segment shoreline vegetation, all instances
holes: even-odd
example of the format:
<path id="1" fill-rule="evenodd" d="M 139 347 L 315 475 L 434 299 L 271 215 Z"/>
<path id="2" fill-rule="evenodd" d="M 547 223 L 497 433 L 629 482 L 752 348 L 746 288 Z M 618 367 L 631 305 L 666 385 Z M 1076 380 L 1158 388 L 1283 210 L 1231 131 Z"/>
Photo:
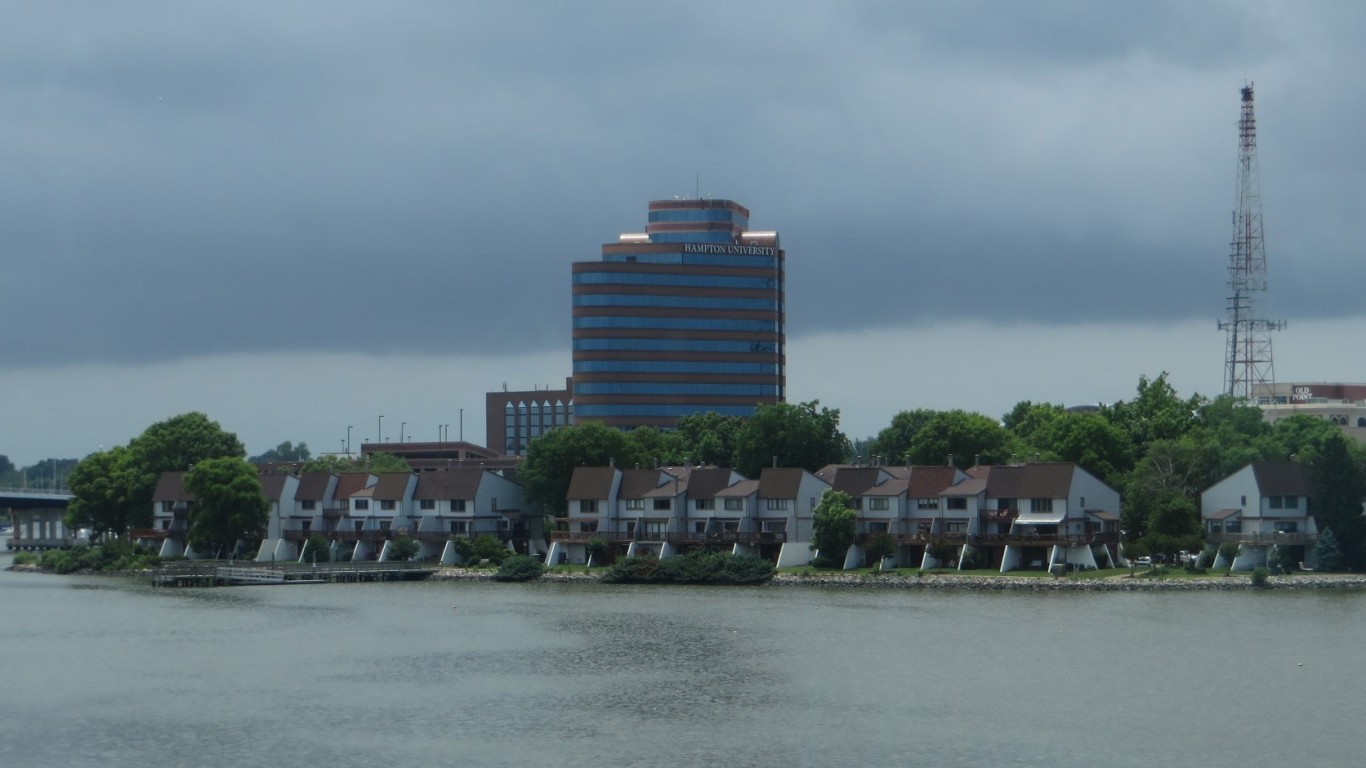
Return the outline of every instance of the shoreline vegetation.
<path id="1" fill-rule="evenodd" d="M 606 567 L 559 566 L 546 568 L 533 558 L 513 555 L 498 563 L 482 560 L 482 566 L 447 566 L 436 568 L 427 579 L 438 581 L 538 581 L 554 584 L 707 584 L 767 587 L 823 587 L 869 589 L 920 589 L 988 591 L 1195 591 L 1265 589 L 1317 590 L 1366 589 L 1366 574 L 1301 572 L 1270 576 L 1264 569 L 1248 572 L 1193 570 L 1171 565 L 1091 571 L 1055 576 L 1046 573 L 998 574 L 989 572 L 841 570 L 806 567 L 780 570 L 757 558 L 711 553 L 693 553 L 668 559 L 628 558 Z M 97 547 L 81 551 L 56 550 L 45 553 L 17 553 L 8 570 L 24 572 L 140 577 L 152 574 L 159 562 L 118 548 Z"/>

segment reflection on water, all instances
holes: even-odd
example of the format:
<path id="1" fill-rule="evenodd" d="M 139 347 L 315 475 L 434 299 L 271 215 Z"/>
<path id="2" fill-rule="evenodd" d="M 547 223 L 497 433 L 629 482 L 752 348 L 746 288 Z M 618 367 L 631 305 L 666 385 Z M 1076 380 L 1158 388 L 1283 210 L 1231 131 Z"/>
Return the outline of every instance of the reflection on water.
<path id="1" fill-rule="evenodd" d="M 5 649 L 6 688 L 0 700 L 0 766 L 107 766 L 186 765 L 485 766 L 724 765 L 1149 766 L 1159 762 L 1221 766 L 1275 764 L 1350 765 L 1362 706 L 1357 684 L 1366 670 L 1353 649 L 1366 628 L 1361 594 L 989 594 L 804 589 L 719 589 L 429 583 L 241 587 L 215 590 L 156 590 L 128 580 L 0 573 L 0 646 Z"/>

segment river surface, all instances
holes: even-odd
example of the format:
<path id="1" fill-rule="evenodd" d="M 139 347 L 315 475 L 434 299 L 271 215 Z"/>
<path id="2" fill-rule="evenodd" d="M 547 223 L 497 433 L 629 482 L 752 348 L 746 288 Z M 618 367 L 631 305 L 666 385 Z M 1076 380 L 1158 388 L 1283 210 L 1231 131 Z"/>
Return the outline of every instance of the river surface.
<path id="1" fill-rule="evenodd" d="M 341 766 L 1051 766 L 1285 766 L 1293 768 L 1360 766 L 1366 759 L 1366 592 L 1029 593 L 821 588 L 687 588 L 454 582 L 269 586 L 187 590 L 153 589 L 136 580 L 5 572 L 0 572 L 0 766 Z"/>

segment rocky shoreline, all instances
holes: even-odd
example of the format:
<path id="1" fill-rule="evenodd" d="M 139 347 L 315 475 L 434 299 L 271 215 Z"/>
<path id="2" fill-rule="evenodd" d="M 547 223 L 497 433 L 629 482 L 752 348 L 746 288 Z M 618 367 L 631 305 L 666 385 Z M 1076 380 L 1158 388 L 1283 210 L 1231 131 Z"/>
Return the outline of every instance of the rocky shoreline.
<path id="1" fill-rule="evenodd" d="M 1248 574 L 1241 574 L 1224 577 L 1158 579 L 1123 576 L 1099 579 L 990 576 L 963 576 L 932 574 L 922 576 L 830 574 L 808 575 L 778 574 L 764 587 L 834 587 L 864 589 L 918 589 L 996 591 L 1106 591 L 1115 592 L 1138 591 L 1226 591 L 1255 589 Z M 1301 574 L 1292 576 L 1273 576 L 1268 579 L 1268 589 L 1320 590 L 1325 589 L 1366 589 L 1366 575 L 1345 574 L 1323 575 Z M 493 581 L 493 570 L 472 571 L 461 568 L 442 568 L 428 578 L 445 581 Z M 598 576 L 582 573 L 551 572 L 544 575 L 540 581 L 553 583 L 599 584 Z"/>
<path id="2" fill-rule="evenodd" d="M 885 575 L 821 573 L 808 575 L 779 574 L 760 588 L 815 587 L 862 589 L 921 589 L 944 590 L 1054 592 L 1075 591 L 1098 592 L 1163 591 L 1234 591 L 1255 589 L 1248 574 L 1242 573 L 1222 577 L 1157 579 L 1123 575 L 1106 578 L 1068 578 L 989 576 L 963 576 L 942 574 L 908 575 L 893 574 Z M 1276 590 L 1323 590 L 1366 589 L 1366 574 L 1298 574 L 1291 576 L 1270 576 L 1266 588 Z M 435 581 L 494 581 L 495 569 L 440 568 L 427 579 Z M 570 584 L 601 584 L 598 576 L 584 573 L 550 572 L 540 578 L 543 583 Z M 80 572 L 84 575 L 145 576 L 151 572 L 124 572 L 104 573 Z M 10 565 L 7 570 L 26 572 L 45 572 L 36 565 Z"/>

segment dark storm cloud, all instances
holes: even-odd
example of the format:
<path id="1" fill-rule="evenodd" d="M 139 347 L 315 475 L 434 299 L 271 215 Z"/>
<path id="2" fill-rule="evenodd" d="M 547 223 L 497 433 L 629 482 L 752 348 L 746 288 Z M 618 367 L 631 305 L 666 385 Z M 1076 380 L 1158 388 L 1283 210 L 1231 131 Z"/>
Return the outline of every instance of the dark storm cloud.
<path id="1" fill-rule="evenodd" d="M 1362 155 L 1351 140 L 1363 103 L 1341 76 L 1362 64 L 1347 29 L 1362 19 L 1351 4 L 1143 4 L 977 2 L 843 4 L 241 3 L 211 10 L 177 3 L 37 4 L 0 30 L 0 217 L 5 361 L 12 365 L 92 361 L 145 361 L 228 352 L 310 351 L 492 353 L 564 348 L 568 335 L 570 261 L 596 258 L 598 244 L 643 227 L 647 199 L 700 192 L 749 204 L 755 228 L 778 228 L 788 249 L 793 333 L 966 319 L 1050 322 L 1218 317 L 1234 168 L 1238 87 L 1244 74 L 1258 78 L 1268 239 L 1278 313 L 1308 317 L 1356 313 L 1355 285 L 1326 276 L 1353 263 Z"/>

